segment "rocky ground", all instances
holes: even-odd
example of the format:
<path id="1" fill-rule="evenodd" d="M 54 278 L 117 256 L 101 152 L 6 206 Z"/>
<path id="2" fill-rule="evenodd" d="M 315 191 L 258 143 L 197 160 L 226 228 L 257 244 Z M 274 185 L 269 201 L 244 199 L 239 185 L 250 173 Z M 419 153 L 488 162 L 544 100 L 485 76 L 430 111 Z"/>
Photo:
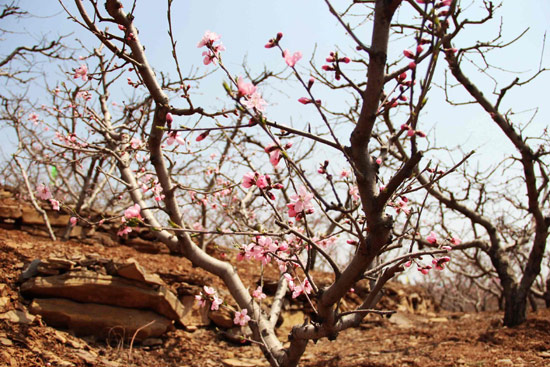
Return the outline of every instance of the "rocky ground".
<path id="1" fill-rule="evenodd" d="M 239 345 L 228 341 L 223 332 L 212 324 L 195 320 L 192 327 L 175 329 L 156 339 L 140 344 L 114 337 L 104 341 L 97 341 L 89 337 L 79 338 L 70 333 L 49 327 L 42 318 L 28 313 L 29 300 L 23 298 L 19 292 L 19 277 L 24 268 L 33 260 L 54 257 L 76 258 L 91 254 L 96 257 L 123 261 L 133 258 L 149 272 L 158 274 L 177 295 L 183 277 L 187 283 L 221 285 L 217 279 L 191 266 L 186 260 L 170 256 L 162 251 L 156 254 L 142 253 L 130 247 L 112 243 L 108 246 L 104 244 L 74 240 L 53 242 L 46 238 L 17 230 L 0 229 L 0 366 L 154 366 L 158 367 L 195 366 L 266 366 L 261 353 L 254 345 Z M 428 301 L 422 301 L 424 309 L 415 310 L 405 307 L 397 301 L 386 300 L 386 306 L 404 309 L 390 318 L 372 317 L 358 329 L 345 331 L 334 341 L 323 340 L 309 346 L 302 360 L 301 366 L 368 366 L 372 367 L 407 366 L 550 366 L 550 310 L 544 309 L 530 314 L 527 322 L 518 328 L 506 328 L 502 326 L 500 313 L 451 313 L 443 311 L 434 312 Z M 289 324 L 302 322 L 304 316 L 298 312 L 287 313 L 279 334 L 286 335 Z M 239 272 L 252 287 L 257 278 L 257 269 L 247 265 L 239 267 Z M 397 297 L 408 289 L 394 284 L 392 293 Z M 407 293 L 421 293 L 417 288 Z"/>

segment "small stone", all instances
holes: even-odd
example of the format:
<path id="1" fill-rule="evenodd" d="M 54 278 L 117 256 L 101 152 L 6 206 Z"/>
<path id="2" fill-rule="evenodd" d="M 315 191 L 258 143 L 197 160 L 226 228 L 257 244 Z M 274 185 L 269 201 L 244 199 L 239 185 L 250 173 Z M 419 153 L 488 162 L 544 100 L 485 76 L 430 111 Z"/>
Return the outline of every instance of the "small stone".
<path id="1" fill-rule="evenodd" d="M 6 346 L 13 346 L 13 344 L 12 340 L 8 339 L 9 338 L 0 337 L 0 344 Z"/>
<path id="2" fill-rule="evenodd" d="M 498 366 L 514 366 L 514 362 L 510 359 L 499 359 L 501 360 L 497 360 L 497 362 L 496 362 Z"/>
<path id="3" fill-rule="evenodd" d="M 142 346 L 158 346 L 163 344 L 163 340 L 159 338 L 148 338 L 144 340 L 141 342 Z"/>
<path id="4" fill-rule="evenodd" d="M 26 312 L 21 311 L 17 310 L 11 310 L 5 313 L 1 314 L 0 315 L 0 319 L 3 319 L 13 323 L 30 324 L 35 320 L 35 316 L 32 315 Z"/>

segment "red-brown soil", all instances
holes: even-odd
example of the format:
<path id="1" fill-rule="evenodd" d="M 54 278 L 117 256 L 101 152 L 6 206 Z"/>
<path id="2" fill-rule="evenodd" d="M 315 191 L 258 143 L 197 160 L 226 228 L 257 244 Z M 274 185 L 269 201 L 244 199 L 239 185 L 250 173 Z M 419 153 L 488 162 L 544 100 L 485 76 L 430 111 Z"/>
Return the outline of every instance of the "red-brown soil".
<path id="1" fill-rule="evenodd" d="M 406 366 L 550 366 L 550 310 L 544 309 L 530 314 L 527 322 L 516 328 L 502 327 L 502 314 L 497 312 L 477 313 L 450 313 L 442 311 L 437 314 L 395 314 L 389 319 L 374 317 L 357 329 L 342 332 L 335 341 L 321 340 L 316 344 L 310 343 L 300 366 L 366 366 L 373 367 Z M 199 327 L 194 331 L 176 330 L 167 334 L 158 346 L 129 345 L 113 339 L 107 343 L 77 338 L 49 327 L 38 318 L 29 325 L 0 320 L 0 366 L 153 366 L 157 367 L 196 366 L 266 366 L 259 348 L 251 345 L 238 346 L 221 339 L 214 327 Z M 0 229 L 0 300 L 0 313 L 10 310 L 25 310 L 26 304 L 18 293 L 17 279 L 24 266 L 33 259 L 51 256 L 73 256 L 95 253 L 102 257 L 121 260 L 133 257 L 149 271 L 159 273 L 167 283 L 176 282 L 179 274 L 186 273 L 186 279 L 196 278 L 198 285 L 202 282 L 221 285 L 217 279 L 196 268 L 191 267 L 188 261 L 165 254 L 145 254 L 124 246 L 108 247 L 84 244 L 76 241 L 53 242 L 43 237 L 36 237 L 20 231 Z M 257 279 L 256 269 L 244 266 L 238 270 L 249 284 Z"/>

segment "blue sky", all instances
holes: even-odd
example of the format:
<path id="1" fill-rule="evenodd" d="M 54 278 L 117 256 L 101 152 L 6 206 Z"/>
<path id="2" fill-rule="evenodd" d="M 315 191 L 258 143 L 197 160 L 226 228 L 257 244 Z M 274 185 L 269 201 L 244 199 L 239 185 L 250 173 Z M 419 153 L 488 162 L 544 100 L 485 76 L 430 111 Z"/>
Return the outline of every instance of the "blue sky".
<path id="1" fill-rule="evenodd" d="M 242 75 L 241 66 L 244 57 L 253 71 L 261 71 L 265 64 L 269 69 L 283 70 L 285 65 L 277 51 L 264 49 L 263 44 L 281 30 L 284 34 L 283 47 L 293 51 L 300 50 L 304 56 L 299 65 L 304 77 L 308 77 L 308 62 L 317 46 L 316 63 L 322 66 L 323 60 L 336 45 L 345 52 L 353 52 L 343 30 L 321 0 L 281 1 L 276 2 L 252 0 L 228 1 L 173 1 L 173 23 L 178 41 L 178 51 L 184 73 L 196 66 L 201 72 L 214 70 L 212 66 L 202 66 L 201 51 L 195 47 L 206 29 L 220 34 L 227 49 L 223 54 L 225 64 L 237 75 Z M 489 26 L 475 27 L 458 40 L 457 47 L 471 45 L 478 40 L 486 40 L 496 35 L 502 18 L 504 39 L 512 39 L 526 28 L 530 28 L 526 35 L 510 48 L 493 52 L 489 57 L 495 64 L 509 71 L 498 72 L 498 81 L 505 85 L 514 79 L 518 71 L 520 77 L 528 75 L 537 69 L 540 61 L 544 35 L 550 28 L 550 1 L 505 1 L 496 18 Z M 422 119 L 424 130 L 431 131 L 430 139 L 446 145 L 460 144 L 465 151 L 483 146 L 477 158 L 482 160 L 503 154 L 509 147 L 483 111 L 477 106 L 451 108 L 445 104 L 443 94 L 434 87 L 429 106 Z M 35 37 L 42 35 L 70 34 L 69 40 L 79 39 L 90 48 L 97 46 L 97 42 L 84 30 L 69 20 L 56 0 L 20 2 L 22 6 L 40 18 L 30 18 L 4 24 L 4 28 L 18 31 L 1 42 L 3 55 L 17 45 L 33 43 L 26 31 Z M 170 52 L 166 23 L 166 1 L 139 1 L 136 10 L 136 22 L 150 62 L 156 70 L 176 75 Z M 550 122 L 550 106 L 547 95 L 547 87 L 550 83 L 550 74 L 541 77 L 531 85 L 511 92 L 503 104 L 517 111 L 531 111 L 538 107 L 538 114 L 530 127 L 534 131 L 540 131 Z M 292 121 L 297 124 L 320 122 L 311 109 L 295 102 L 302 92 L 292 83 L 290 87 L 281 85 L 283 95 L 270 90 L 263 95 L 269 101 L 268 114 L 285 122 Z M 223 98 L 221 83 L 224 74 L 219 71 L 201 83 L 201 89 L 196 91 L 196 98 L 208 106 L 217 106 Z M 480 0 L 460 2 L 468 18 L 480 17 Z M 51 81 L 62 76 L 58 68 L 45 65 Z M 336 107 L 346 103 L 344 99 L 327 95 L 324 99 Z M 406 3 L 395 19 L 406 20 L 410 15 Z M 550 66 L 550 44 L 544 51 L 543 65 Z M 0 137 L 4 154 L 10 150 L 4 140 L 11 138 L 9 133 Z M 489 94 L 493 86 L 487 77 L 480 83 Z M 397 43 L 389 54 L 398 55 L 406 45 Z M 332 2 L 340 10 L 350 2 L 339 0 Z M 467 97 L 456 87 L 453 92 L 460 100 Z M 38 88 L 30 91 L 30 95 L 40 98 L 41 92 Z M 519 122 L 529 118 L 528 112 L 516 116 Z M 126 10 L 131 8 L 131 1 L 123 1 Z M 70 1 L 65 1 L 67 6 L 74 10 Z M 443 76 L 442 71 L 437 80 L 441 83 Z M 477 67 L 471 64 L 472 71 Z"/>

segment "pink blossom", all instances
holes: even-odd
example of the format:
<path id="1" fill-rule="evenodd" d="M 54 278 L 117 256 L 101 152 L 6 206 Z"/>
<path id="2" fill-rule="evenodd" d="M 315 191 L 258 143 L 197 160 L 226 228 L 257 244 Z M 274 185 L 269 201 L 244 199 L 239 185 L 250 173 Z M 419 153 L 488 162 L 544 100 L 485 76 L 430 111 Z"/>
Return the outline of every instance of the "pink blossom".
<path id="1" fill-rule="evenodd" d="M 432 260 L 432 264 L 434 264 L 436 270 L 443 270 L 445 266 L 446 263 L 450 261 L 450 257 L 446 256 L 440 258 L 439 259 L 435 258 Z"/>
<path id="2" fill-rule="evenodd" d="M 200 308 L 201 306 L 201 308 L 206 306 L 206 299 L 201 295 L 195 295 L 195 301 L 196 299 Z"/>
<path id="3" fill-rule="evenodd" d="M 79 68 L 75 70 L 74 79 L 81 78 L 82 78 L 83 81 L 87 81 L 88 79 L 88 69 L 86 65 L 82 64 Z"/>
<path id="4" fill-rule="evenodd" d="M 266 188 L 268 185 L 266 176 L 262 175 L 259 175 L 257 178 L 256 182 L 256 186 L 261 189 Z"/>
<path id="5" fill-rule="evenodd" d="M 354 202 L 358 202 L 360 200 L 359 191 L 357 187 L 358 186 L 351 186 L 349 189 L 349 194 L 351 195 L 352 199 Z"/>
<path id="6" fill-rule="evenodd" d="M 424 265 L 420 266 L 419 264 L 418 271 L 425 275 L 429 273 L 429 270 L 433 269 L 431 265 Z"/>
<path id="7" fill-rule="evenodd" d="M 157 181 L 152 189 L 152 191 L 154 195 L 154 200 L 158 202 L 158 201 L 162 201 L 165 197 L 164 193 L 163 195 L 162 192 L 163 190 L 161 186 Z"/>
<path id="8" fill-rule="evenodd" d="M 250 316 L 247 315 L 248 310 L 247 309 L 243 309 L 243 310 L 235 312 L 234 323 L 234 324 L 243 326 L 247 324 L 251 319 Z"/>
<path id="9" fill-rule="evenodd" d="M 298 190 L 298 193 L 291 196 L 290 199 L 294 202 L 286 205 L 289 209 L 289 216 L 294 217 L 298 214 L 304 212 L 307 214 L 313 213 L 313 204 L 310 202 L 313 198 L 313 194 L 308 192 L 306 188 L 302 185 Z"/>
<path id="10" fill-rule="evenodd" d="M 268 103 L 262 98 L 260 93 L 256 92 L 255 92 L 246 99 L 242 104 L 249 108 L 254 108 L 258 111 L 262 112 L 265 111 L 265 107 Z"/>
<path id="11" fill-rule="evenodd" d="M 117 235 L 120 236 L 124 236 L 124 235 L 129 233 L 132 232 L 132 228 L 127 226 L 125 226 L 117 232 Z"/>
<path id="12" fill-rule="evenodd" d="M 54 199 L 49 199 L 51 205 L 53 210 L 59 211 L 60 209 L 59 201 L 58 201 Z"/>
<path id="13" fill-rule="evenodd" d="M 288 66 L 293 67 L 294 67 L 297 62 L 302 58 L 302 53 L 299 51 L 298 51 L 291 55 L 289 51 L 287 50 L 286 49 L 283 53 L 283 56 Z"/>
<path id="14" fill-rule="evenodd" d="M 179 132 L 173 131 L 168 134 L 168 140 L 167 138 L 166 143 L 169 147 L 171 145 L 175 142 L 179 143 L 180 145 L 184 145 L 186 144 L 185 140 L 184 140 L 180 137 L 181 133 Z"/>
<path id="15" fill-rule="evenodd" d="M 280 160 L 280 151 L 281 150 L 277 149 L 272 151 L 269 153 L 269 159 L 271 164 L 275 167 L 277 166 Z"/>
<path id="16" fill-rule="evenodd" d="M 262 189 L 267 187 L 268 186 L 266 177 L 256 172 L 247 172 L 243 177 L 242 184 L 243 188 L 249 188 L 254 185 Z"/>
<path id="17" fill-rule="evenodd" d="M 340 176 L 342 178 L 346 178 L 350 176 L 350 172 L 344 169 L 344 170 L 341 171 Z"/>
<path id="18" fill-rule="evenodd" d="M 78 219 L 77 218 L 73 216 L 74 217 L 71 217 L 69 221 L 70 221 L 71 226 L 73 226 L 74 227 L 77 223 Z"/>
<path id="19" fill-rule="evenodd" d="M 307 104 L 312 103 L 312 100 L 308 98 L 304 97 L 302 97 L 298 99 L 299 102 L 303 104 Z"/>
<path id="20" fill-rule="evenodd" d="M 278 139 L 276 143 L 271 143 L 265 147 L 264 151 L 269 154 L 270 159 L 270 163 L 275 167 L 277 166 L 280 160 L 281 155 L 281 151 L 279 147 L 280 145 L 280 141 L 279 143 Z M 293 142 L 289 142 L 285 145 L 285 149 L 290 149 L 288 148 L 292 147 Z"/>
<path id="21" fill-rule="evenodd" d="M 141 218 L 140 211 L 141 213 L 141 210 L 140 205 L 136 203 L 135 205 L 128 208 L 124 211 L 124 215 L 126 219 L 137 218 Z"/>
<path id="22" fill-rule="evenodd" d="M 293 203 L 292 203 L 287 204 L 287 205 L 289 212 L 289 214 L 288 212 L 289 217 L 296 217 L 298 213 L 295 208 L 295 204 Z"/>
<path id="23" fill-rule="evenodd" d="M 211 310 L 218 310 L 220 305 L 223 303 L 223 299 L 219 298 L 218 295 L 213 295 L 213 298 L 211 302 Z"/>
<path id="24" fill-rule="evenodd" d="M 454 246 L 459 245 L 460 245 L 462 241 L 460 238 L 456 237 L 452 237 L 451 241 L 450 239 L 451 244 L 456 245 Z"/>
<path id="25" fill-rule="evenodd" d="M 39 198 L 43 200 L 47 200 L 52 198 L 52 195 L 50 190 L 49 187 L 43 184 L 39 184 L 36 189 L 37 189 L 37 193 Z"/>
<path id="26" fill-rule="evenodd" d="M 39 119 L 39 115 L 37 113 L 33 112 L 28 115 L 29 122 L 30 121 L 34 122 L 35 125 L 38 124 Z"/>
<path id="27" fill-rule="evenodd" d="M 237 82 L 237 86 L 239 93 L 243 96 L 249 96 L 255 93 L 257 89 L 252 83 L 247 83 L 240 77 L 239 76 Z"/>
<path id="28" fill-rule="evenodd" d="M 258 286 L 256 290 L 254 290 L 252 294 L 254 298 L 259 299 L 257 300 L 265 299 L 267 297 L 265 293 L 263 293 L 262 288 L 261 286 Z"/>
<path id="29" fill-rule="evenodd" d="M 292 291 L 292 298 L 296 298 L 302 294 L 303 293 L 310 294 L 312 290 L 312 288 L 308 280 L 309 279 L 305 279 L 303 283 L 304 284 L 295 285 L 292 289 L 289 283 L 289 289 L 290 287 Z"/>
<path id="30" fill-rule="evenodd" d="M 212 46 L 214 42 L 218 41 L 221 37 L 221 36 L 215 33 L 208 30 L 204 33 L 204 34 L 202 38 L 197 45 L 197 49 L 198 48 L 205 46 Z"/>
<path id="31" fill-rule="evenodd" d="M 433 231 L 432 230 L 427 238 L 426 236 L 426 241 L 428 241 L 431 245 L 436 244 L 438 240 L 437 238 L 437 234 Z"/>
<path id="32" fill-rule="evenodd" d="M 409 128 L 409 130 L 407 132 L 407 136 L 411 137 L 415 135 L 415 130 L 411 128 Z"/>
<path id="33" fill-rule="evenodd" d="M 204 56 L 203 63 L 205 65 L 209 65 L 210 63 L 214 63 L 215 66 L 216 64 L 216 55 L 212 53 L 209 51 L 203 51 L 202 56 Z"/>
<path id="34" fill-rule="evenodd" d="M 138 149 L 141 146 L 142 142 L 139 138 L 133 137 L 135 138 L 132 138 L 130 143 L 132 148 L 134 149 Z"/>
<path id="35" fill-rule="evenodd" d="M 210 295 L 214 295 L 216 292 L 214 288 L 212 287 L 207 286 L 203 286 L 203 287 L 205 294 Z"/>
<path id="36" fill-rule="evenodd" d="M 413 61 L 411 61 L 408 65 L 409 69 L 413 70 L 416 69 L 416 63 Z"/>

